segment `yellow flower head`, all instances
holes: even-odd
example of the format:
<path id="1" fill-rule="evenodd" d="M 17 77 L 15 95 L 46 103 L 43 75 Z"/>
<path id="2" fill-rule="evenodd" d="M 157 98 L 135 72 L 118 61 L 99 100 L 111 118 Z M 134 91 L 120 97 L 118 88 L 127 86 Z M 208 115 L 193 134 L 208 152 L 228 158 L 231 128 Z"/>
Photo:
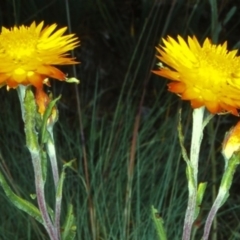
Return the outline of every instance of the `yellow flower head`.
<path id="1" fill-rule="evenodd" d="M 152 72 L 167 78 L 173 81 L 168 86 L 170 91 L 176 93 L 184 100 L 190 100 L 192 107 L 197 108 L 204 106 L 213 114 L 224 112 L 230 112 L 235 115 L 238 115 L 237 109 L 240 109 L 240 58 L 236 56 L 237 50 L 229 51 L 227 49 L 227 43 L 220 45 L 212 44 L 210 40 L 207 37 L 202 46 L 199 43 L 196 37 L 189 37 L 187 42 L 184 41 L 182 37 L 178 36 L 178 41 L 177 41 L 170 37 L 163 39 L 164 46 L 156 49 L 161 55 L 156 57 L 170 67 L 165 67 L 160 64 L 160 69 Z"/>
<path id="2" fill-rule="evenodd" d="M 67 28 L 65 27 L 55 31 L 57 25 L 55 24 L 43 28 L 44 21 L 37 25 L 34 21 L 29 27 L 25 26 L 15 27 L 9 29 L 2 27 L 0 35 L 0 87 L 6 85 L 8 89 L 18 87 L 18 85 L 32 85 L 38 89 L 42 89 L 43 84 L 49 83 L 46 79 L 49 77 L 64 81 L 66 78 L 65 74 L 53 65 L 77 64 L 76 63 L 73 58 L 68 56 L 67 52 L 73 49 L 78 45 L 79 41 L 73 34 L 63 35 Z"/>

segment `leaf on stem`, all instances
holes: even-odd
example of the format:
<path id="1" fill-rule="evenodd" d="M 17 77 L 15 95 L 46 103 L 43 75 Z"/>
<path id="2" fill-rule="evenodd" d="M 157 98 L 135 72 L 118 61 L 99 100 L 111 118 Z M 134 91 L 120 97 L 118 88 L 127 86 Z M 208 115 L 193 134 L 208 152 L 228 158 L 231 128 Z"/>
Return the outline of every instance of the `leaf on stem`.
<path id="1" fill-rule="evenodd" d="M 73 205 L 71 204 L 69 204 L 66 218 L 65 222 L 62 228 L 63 230 L 61 235 L 61 239 L 64 240 L 73 240 L 75 239 L 76 231 L 76 221 L 73 212 Z"/>
<path id="2" fill-rule="evenodd" d="M 32 217 L 36 219 L 39 223 L 43 224 L 43 221 L 40 212 L 37 207 L 36 207 L 31 203 L 24 199 L 16 195 L 11 189 L 7 183 L 4 177 L 0 171 L 0 184 L 1 184 L 6 195 L 11 202 L 19 209 L 27 213 Z"/>
<path id="3" fill-rule="evenodd" d="M 181 152 L 184 160 L 188 163 L 190 162 L 189 158 L 187 154 L 187 152 L 184 146 L 184 136 L 182 132 L 181 116 L 181 111 L 180 109 L 179 114 L 178 130 L 178 134 L 181 150 Z"/>
<path id="4" fill-rule="evenodd" d="M 205 183 L 199 183 L 197 193 L 197 202 L 195 212 L 195 220 L 196 220 L 198 216 L 200 211 L 200 207 L 202 203 L 203 197 L 207 186 L 207 182 L 203 182 Z"/>
<path id="5" fill-rule="evenodd" d="M 164 221 L 163 220 L 159 214 L 157 210 L 157 209 L 154 208 L 154 206 L 151 207 L 152 218 L 154 222 L 155 228 L 156 226 L 157 233 L 159 240 L 166 240 L 167 238 L 165 230 L 163 225 Z"/>
<path id="6" fill-rule="evenodd" d="M 61 97 L 60 95 L 59 97 L 53 100 L 49 103 L 45 112 L 44 113 L 42 123 L 40 135 L 41 136 L 40 139 L 40 143 L 42 144 L 47 142 L 48 136 L 47 125 L 48 121 L 51 116 L 53 109 L 54 108 L 56 103 Z"/>
<path id="7" fill-rule="evenodd" d="M 24 101 L 25 117 L 24 115 L 25 125 L 25 130 L 27 146 L 31 153 L 33 151 L 39 152 L 38 137 L 36 130 L 36 118 L 37 112 L 35 100 L 34 96 L 32 92 L 31 87 L 27 87 L 26 90 Z"/>

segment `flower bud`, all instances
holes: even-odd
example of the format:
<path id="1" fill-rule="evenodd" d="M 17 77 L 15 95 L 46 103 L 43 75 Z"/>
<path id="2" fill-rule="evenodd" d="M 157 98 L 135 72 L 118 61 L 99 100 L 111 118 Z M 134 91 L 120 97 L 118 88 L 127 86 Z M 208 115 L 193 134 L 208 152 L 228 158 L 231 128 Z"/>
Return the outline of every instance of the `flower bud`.
<path id="1" fill-rule="evenodd" d="M 222 153 L 224 156 L 225 160 L 229 160 L 232 157 L 233 153 L 240 150 L 240 121 L 239 121 L 236 126 L 230 129 L 230 131 L 226 133 L 223 143 Z"/>

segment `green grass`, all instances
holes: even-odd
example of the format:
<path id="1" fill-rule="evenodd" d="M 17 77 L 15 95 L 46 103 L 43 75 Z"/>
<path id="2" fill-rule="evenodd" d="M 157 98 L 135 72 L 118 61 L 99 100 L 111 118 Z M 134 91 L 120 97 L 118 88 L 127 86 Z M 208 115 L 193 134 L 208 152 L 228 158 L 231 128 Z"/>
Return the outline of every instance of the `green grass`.
<path id="1" fill-rule="evenodd" d="M 213 0 L 211 5 L 206 1 L 172 1 L 168 4 L 163 1 L 83 1 L 77 0 L 69 1 L 69 12 L 66 11 L 65 1 L 57 0 L 46 3 L 39 0 L 15 1 L 6 0 L 0 9 L 0 25 L 11 26 L 15 23 L 26 23 L 43 20 L 47 23 L 57 22 L 60 26 L 69 24 L 66 16 L 70 16 L 72 31 L 77 33 L 81 41 L 81 48 L 74 53 L 82 63 L 76 67 L 77 77 L 82 81 L 79 86 L 55 82 L 51 84 L 55 95 L 63 94 L 59 104 L 60 117 L 55 129 L 56 145 L 60 169 L 63 162 L 76 159 L 72 170 L 68 169 L 64 187 L 63 220 L 67 210 L 65 205 L 72 201 L 77 222 L 77 239 L 93 239 L 93 230 L 97 240 L 123 240 L 130 239 L 153 240 L 157 238 L 150 211 L 153 204 L 163 218 L 169 240 L 181 239 L 184 215 L 188 196 L 184 162 L 181 157 L 177 134 L 178 110 L 182 107 L 186 149 L 190 145 L 191 111 L 188 103 L 181 103 L 177 97 L 167 92 L 166 81 L 155 76 L 150 71 L 155 68 L 155 47 L 164 35 L 197 35 L 201 40 L 208 36 L 217 41 L 222 42 L 228 39 L 230 48 L 238 46 L 239 15 L 235 8 L 239 10 L 239 6 L 232 2 L 228 3 L 224 1 L 216 7 Z M 34 191 L 34 182 L 31 160 L 26 147 L 20 109 L 16 91 L 12 90 L 8 92 L 1 88 L 0 131 L 1 170 L 5 173 L 14 191 L 30 201 L 36 202 L 29 197 Z M 201 154 L 199 179 L 209 183 L 201 208 L 200 221 L 204 221 L 213 201 L 213 190 L 218 187 L 224 164 L 220 151 L 224 134 L 238 119 L 227 116 L 217 116 L 206 130 Z M 0 240 L 29 239 L 48 239 L 44 229 L 24 213 L 14 208 L 0 187 Z M 230 197 L 218 214 L 217 223 L 217 240 L 239 239 L 239 178 L 236 173 Z M 53 182 L 51 180 L 46 189 L 48 197 L 52 197 Z M 95 213 L 91 224 L 89 199 Z M 132 196 L 126 213 L 126 197 Z M 195 239 L 200 239 L 202 230 L 201 224 Z M 65 68 L 71 76 L 73 69 Z M 132 174 L 132 181 L 129 181 L 128 174 Z"/>

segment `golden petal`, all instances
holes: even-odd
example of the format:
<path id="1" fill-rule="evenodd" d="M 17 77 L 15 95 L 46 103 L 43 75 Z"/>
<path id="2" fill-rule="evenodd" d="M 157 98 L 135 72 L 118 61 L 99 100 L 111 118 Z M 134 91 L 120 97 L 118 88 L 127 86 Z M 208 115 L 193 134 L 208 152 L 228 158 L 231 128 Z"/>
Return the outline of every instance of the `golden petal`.
<path id="1" fill-rule="evenodd" d="M 7 79 L 9 79 L 10 76 L 8 74 L 0 73 L 0 84 L 4 83 Z"/>
<path id="2" fill-rule="evenodd" d="M 38 73 L 34 73 L 33 75 L 28 75 L 27 77 L 29 84 L 30 84 L 37 88 L 42 88 L 44 79 L 45 79 L 45 76 Z"/>
<path id="3" fill-rule="evenodd" d="M 43 75 L 60 80 L 65 80 L 66 76 L 64 73 L 55 67 L 47 65 L 41 65 L 43 66 L 39 66 L 37 70 L 35 71 L 39 74 Z"/>
<path id="4" fill-rule="evenodd" d="M 200 97 L 199 94 L 200 93 L 195 92 L 194 89 L 190 88 L 185 88 L 187 89 L 183 92 L 181 96 L 183 100 L 185 100 L 198 99 Z"/>
<path id="5" fill-rule="evenodd" d="M 168 90 L 175 93 L 182 94 L 186 89 L 186 85 L 184 83 L 180 82 L 171 82 L 173 83 L 169 83 L 168 86 Z"/>
<path id="6" fill-rule="evenodd" d="M 36 88 L 35 99 L 38 106 L 38 110 L 41 115 L 43 115 L 46 109 L 48 104 L 49 104 L 50 100 L 49 96 L 46 94 L 42 88 Z"/>
<path id="7" fill-rule="evenodd" d="M 216 102 L 211 102 L 205 101 L 204 104 L 209 111 L 214 114 L 218 113 L 222 111 L 222 109 L 218 102 L 214 101 Z"/>
<path id="8" fill-rule="evenodd" d="M 199 108 L 203 106 L 204 106 L 204 102 L 199 99 L 192 99 L 191 102 L 191 106 L 194 108 Z"/>

